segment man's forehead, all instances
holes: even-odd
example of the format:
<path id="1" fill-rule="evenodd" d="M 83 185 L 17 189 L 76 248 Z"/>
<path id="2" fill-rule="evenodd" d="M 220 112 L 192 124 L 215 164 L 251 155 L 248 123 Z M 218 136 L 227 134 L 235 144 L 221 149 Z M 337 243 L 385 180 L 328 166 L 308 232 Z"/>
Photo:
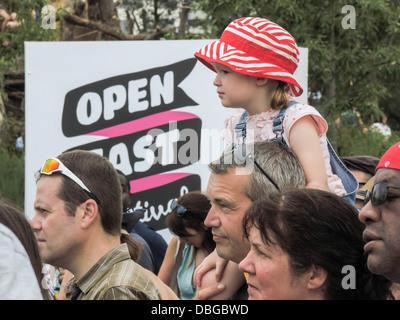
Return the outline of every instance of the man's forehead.
<path id="1" fill-rule="evenodd" d="M 376 173 L 375 178 L 375 183 L 380 182 L 386 182 L 394 184 L 396 186 L 400 186 L 400 170 L 387 168 L 379 168 Z"/>
<path id="2" fill-rule="evenodd" d="M 225 197 L 232 194 L 241 195 L 246 195 L 245 191 L 249 184 L 250 180 L 249 175 L 236 175 L 233 170 L 226 173 L 218 174 L 214 172 L 210 175 L 206 191 L 206 195 L 211 199 Z"/>
<path id="3" fill-rule="evenodd" d="M 58 175 L 53 175 L 49 176 L 43 175 L 40 179 L 37 184 L 36 194 L 34 202 L 35 207 L 40 204 L 53 202 L 59 200 L 58 196 L 58 192 L 62 181 L 62 176 L 57 174 Z"/>
<path id="4" fill-rule="evenodd" d="M 58 188 L 62 182 L 63 177 L 62 176 L 61 174 L 56 174 L 48 175 L 42 174 L 40 177 L 40 178 L 37 183 L 37 189 L 45 189 L 45 190 L 50 188 L 53 189 L 58 189 Z"/>

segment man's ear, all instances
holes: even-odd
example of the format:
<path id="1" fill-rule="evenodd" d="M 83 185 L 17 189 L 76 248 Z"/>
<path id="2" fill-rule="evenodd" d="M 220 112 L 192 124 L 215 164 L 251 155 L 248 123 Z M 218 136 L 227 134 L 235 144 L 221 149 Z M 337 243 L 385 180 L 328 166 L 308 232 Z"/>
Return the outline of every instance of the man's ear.
<path id="1" fill-rule="evenodd" d="M 308 289 L 312 290 L 313 289 L 318 289 L 323 287 L 327 277 L 327 271 L 323 268 L 317 265 L 312 265 L 312 266 L 309 272 L 309 276 L 307 285 Z"/>
<path id="2" fill-rule="evenodd" d="M 82 203 L 80 207 L 81 213 L 81 227 L 84 229 L 88 229 L 93 223 L 96 219 L 98 215 L 98 206 L 96 202 L 92 199 L 89 199 Z"/>

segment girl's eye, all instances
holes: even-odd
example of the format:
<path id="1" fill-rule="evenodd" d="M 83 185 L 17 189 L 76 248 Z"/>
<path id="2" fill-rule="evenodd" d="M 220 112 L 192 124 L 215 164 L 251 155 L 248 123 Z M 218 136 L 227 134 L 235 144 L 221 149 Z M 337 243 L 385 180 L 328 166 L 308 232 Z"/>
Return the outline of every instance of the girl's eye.
<path id="1" fill-rule="evenodd" d="M 219 67 L 215 67 L 215 70 L 220 73 L 227 74 L 225 73 L 229 73 L 229 70 Z"/>

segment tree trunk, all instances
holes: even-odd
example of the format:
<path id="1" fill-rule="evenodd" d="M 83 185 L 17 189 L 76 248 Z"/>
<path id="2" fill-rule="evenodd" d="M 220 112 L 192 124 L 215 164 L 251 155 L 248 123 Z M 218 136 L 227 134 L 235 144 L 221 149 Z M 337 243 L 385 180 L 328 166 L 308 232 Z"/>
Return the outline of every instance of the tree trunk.
<path id="1" fill-rule="evenodd" d="M 105 24 L 103 24 L 91 21 L 90 20 L 81 18 L 75 15 L 67 14 L 65 14 L 64 17 L 65 21 L 67 21 L 71 24 L 83 27 L 88 28 L 91 30 L 96 30 L 102 32 L 102 33 L 110 36 L 115 39 L 122 40 L 126 40 L 129 38 L 120 32 L 118 32 L 112 28 Z"/>
<path id="2" fill-rule="evenodd" d="M 180 23 L 178 32 L 177 37 L 177 39 L 183 39 L 185 34 L 188 19 L 189 9 L 190 11 L 190 6 L 184 6 L 182 7 Z"/>
<path id="3" fill-rule="evenodd" d="M 109 24 L 111 19 L 114 12 L 114 5 L 113 0 L 98 0 L 99 9 L 100 13 L 100 18 L 102 23 L 105 24 Z"/>
<path id="4" fill-rule="evenodd" d="M 101 23 L 107 26 L 111 29 L 113 29 L 115 33 L 116 32 L 120 33 L 121 31 L 115 8 L 115 4 L 114 4 L 113 0 L 97 0 L 99 9 Z M 107 35 L 105 38 L 107 39 Z"/>
<path id="5" fill-rule="evenodd" d="M 70 21 L 64 20 L 61 25 L 61 40 L 64 41 L 91 41 L 101 40 L 101 32 L 87 27 L 88 26 L 77 25 Z M 83 19 L 92 19 L 98 16 L 98 11 L 97 4 L 93 5 L 89 5 L 87 1 L 81 0 L 67 0 L 67 11 L 71 14 Z"/>
<path id="6" fill-rule="evenodd" d="M 98 30 L 107 35 L 119 40 L 159 40 L 163 35 L 168 32 L 165 30 L 154 30 L 150 32 L 145 33 L 141 33 L 133 36 L 128 36 L 109 27 L 100 23 L 93 22 L 86 19 L 83 19 L 74 15 L 67 14 L 64 15 L 64 19 L 72 24 L 81 26 L 89 28 L 93 30 Z"/>
<path id="7" fill-rule="evenodd" d="M 0 147 L 2 147 L 4 145 L 5 135 L 7 131 L 6 112 L 4 104 L 2 99 L 0 95 Z"/>

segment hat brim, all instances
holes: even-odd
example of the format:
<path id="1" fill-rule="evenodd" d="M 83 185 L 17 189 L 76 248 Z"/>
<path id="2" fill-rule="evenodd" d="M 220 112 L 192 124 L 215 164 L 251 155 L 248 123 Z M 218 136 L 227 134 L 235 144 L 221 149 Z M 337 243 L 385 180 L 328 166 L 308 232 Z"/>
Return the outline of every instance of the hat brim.
<path id="1" fill-rule="evenodd" d="M 255 57 L 250 56 L 244 52 L 236 48 L 221 41 L 217 40 L 205 46 L 194 54 L 197 59 L 211 70 L 216 72 L 211 63 L 218 63 L 226 66 L 236 72 L 247 75 L 257 77 L 267 78 L 285 82 L 289 84 L 286 89 L 288 94 L 295 97 L 300 96 L 303 92 L 303 90 L 291 73 L 281 67 L 269 62 L 261 60 Z"/>

